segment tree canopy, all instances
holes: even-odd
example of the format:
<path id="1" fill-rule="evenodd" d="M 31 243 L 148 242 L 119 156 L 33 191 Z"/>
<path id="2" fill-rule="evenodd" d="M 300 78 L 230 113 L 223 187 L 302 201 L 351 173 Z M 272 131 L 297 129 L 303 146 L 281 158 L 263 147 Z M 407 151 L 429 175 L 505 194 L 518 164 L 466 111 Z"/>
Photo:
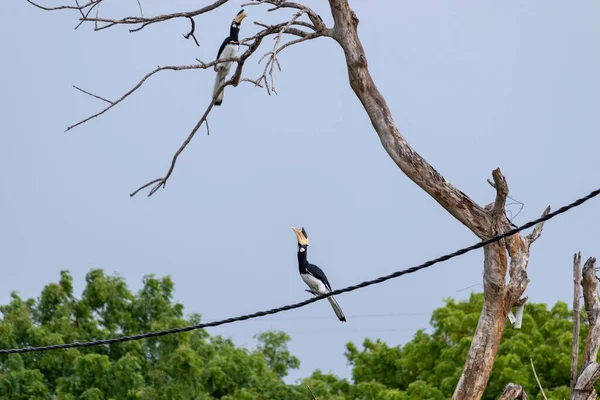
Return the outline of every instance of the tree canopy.
<path id="1" fill-rule="evenodd" d="M 474 293 L 465 301 L 446 300 L 444 306 L 433 311 L 430 334 L 420 329 L 411 341 L 401 346 L 391 346 L 379 340 L 365 339 L 361 349 L 353 343 L 347 343 L 346 357 L 352 368 L 352 380 L 347 380 L 318 370 L 295 384 L 286 384 L 283 379 L 290 369 L 298 368 L 301 361 L 286 348 L 290 338 L 285 332 L 268 331 L 257 334 L 258 345 L 253 350 L 235 346 L 231 340 L 199 330 L 113 345 L 0 356 L 0 399 L 158 399 L 241 400 L 264 399 L 310 400 L 312 396 L 304 385 L 308 384 L 317 398 L 337 400 L 356 399 L 406 400 L 413 399 L 445 399 L 451 397 L 462 370 L 483 303 L 483 295 Z M 79 299 L 74 296 L 71 274 L 62 270 L 59 282 L 47 285 L 37 299 L 24 300 L 13 292 L 9 304 L 1 306 L 0 345 L 2 349 L 100 339 L 189 325 L 200 322 L 200 314 L 184 315 L 182 305 L 173 301 L 174 284 L 170 278 L 144 277 L 142 289 L 133 294 L 121 277 L 107 275 L 97 268 L 87 273 L 85 289 Z M 531 368 L 531 358 L 548 397 L 558 399 L 569 398 L 569 380 L 572 327 L 572 313 L 564 302 L 557 302 L 551 309 L 543 304 L 526 303 L 522 329 L 508 328 L 505 333 L 484 399 L 496 399 L 507 382 L 516 382 L 523 386 L 531 398 L 542 399 Z M 583 322 L 581 336 L 585 337 L 587 330 Z"/>

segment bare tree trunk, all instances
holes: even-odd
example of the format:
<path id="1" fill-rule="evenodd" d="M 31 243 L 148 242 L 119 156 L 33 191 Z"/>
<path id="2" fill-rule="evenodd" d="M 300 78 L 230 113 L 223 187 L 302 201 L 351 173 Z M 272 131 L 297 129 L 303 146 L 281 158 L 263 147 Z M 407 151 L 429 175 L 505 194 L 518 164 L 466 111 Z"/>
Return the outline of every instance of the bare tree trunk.
<path id="1" fill-rule="evenodd" d="M 386 151 L 402 171 L 457 219 L 482 239 L 508 231 L 510 226 L 505 214 L 505 206 L 508 187 L 499 169 L 492 172 L 497 193 L 495 203 L 485 208 L 478 205 L 465 194 L 452 185 L 412 148 L 398 130 L 385 100 L 378 90 L 369 73 L 367 59 L 357 31 L 359 20 L 348 4 L 347 0 L 329 0 L 335 26 L 328 34 L 340 44 L 344 51 L 351 87 L 361 102 Z M 529 246 L 540 236 L 543 224 L 539 224 L 531 235 L 524 237 L 515 235 L 502 241 L 484 247 L 484 305 L 463 372 L 452 399 L 480 399 L 487 384 L 505 326 L 506 317 L 513 306 L 525 303 L 526 299 L 520 299 L 529 281 L 525 272 L 529 258 Z M 505 283 L 507 268 L 511 282 Z M 507 250 L 511 258 L 508 269 Z"/>
<path id="2" fill-rule="evenodd" d="M 600 345 L 600 323 L 598 323 L 598 313 L 600 310 L 600 302 L 597 291 L 598 287 L 598 280 L 595 273 L 596 259 L 592 256 L 586 262 L 583 268 L 583 291 L 585 308 L 589 323 L 589 331 L 586 339 L 581 370 L 583 370 L 577 379 L 571 398 L 574 400 L 581 400 L 596 399 L 596 393 L 593 386 L 600 377 L 600 365 L 596 362 Z"/>
<path id="3" fill-rule="evenodd" d="M 574 285 L 573 308 L 573 325 L 572 348 L 571 375 L 570 389 L 572 394 L 576 383 L 578 370 L 577 371 L 578 363 L 579 340 L 580 324 L 580 304 L 581 282 L 581 253 L 575 253 L 573 263 L 573 277 Z"/>
<path id="4" fill-rule="evenodd" d="M 526 271 L 529 259 L 529 252 L 530 246 L 541 234 L 544 224 L 538 224 L 530 235 L 523 237 L 515 234 L 504 241 L 491 244 L 484 248 L 484 305 L 465 365 L 452 399 L 480 399 L 487 385 L 505 326 L 506 318 L 512 307 L 526 303 L 527 298 L 520 299 L 529 282 Z M 508 194 L 508 187 L 504 178 L 498 169 L 492 172 L 497 193 L 495 204 L 486 207 L 492 210 L 494 234 L 500 233 L 510 229 L 504 213 L 505 201 Z M 504 244 L 510 256 L 510 265 L 507 265 L 507 258 Z M 504 283 L 507 269 L 510 277 L 508 284 Z M 549 206 L 542 215 L 547 214 L 550 210 Z"/>

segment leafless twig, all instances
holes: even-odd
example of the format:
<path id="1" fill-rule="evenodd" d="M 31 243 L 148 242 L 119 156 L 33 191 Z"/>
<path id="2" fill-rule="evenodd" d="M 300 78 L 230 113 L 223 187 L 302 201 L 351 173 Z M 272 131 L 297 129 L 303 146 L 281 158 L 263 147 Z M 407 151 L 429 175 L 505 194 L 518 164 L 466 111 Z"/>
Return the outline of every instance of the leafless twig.
<path id="1" fill-rule="evenodd" d="M 207 118 L 205 121 L 205 123 L 207 131 L 207 136 L 211 135 L 210 134 L 210 130 L 208 120 Z"/>
<path id="2" fill-rule="evenodd" d="M 94 18 L 82 18 L 85 22 L 103 23 L 107 24 L 95 29 L 98 30 L 109 28 L 118 25 L 140 25 L 139 27 L 131 29 L 130 32 L 136 32 L 152 24 L 178 18 L 188 18 L 200 15 L 216 9 L 229 1 L 230 0 L 219 0 L 202 8 L 192 11 L 158 15 L 153 17 L 134 17 L 132 16 L 119 19 L 101 18 L 98 17 Z"/>
<path id="3" fill-rule="evenodd" d="M 230 62 L 236 62 L 239 64 L 243 57 L 234 57 L 231 58 L 215 60 L 209 63 L 205 63 L 197 59 L 200 65 L 190 65 L 172 66 L 158 67 L 142 78 L 132 89 L 127 92 L 120 98 L 113 102 L 107 107 L 99 112 L 88 117 L 66 128 L 66 132 L 101 115 L 124 100 L 141 87 L 148 78 L 157 73 L 164 70 L 171 70 L 175 71 L 195 69 L 206 69 L 219 63 Z M 264 37 L 279 32 L 286 26 L 288 26 L 289 22 L 269 26 L 250 38 L 241 40 L 249 45 L 252 50 L 246 57 L 252 55 Z M 321 35 L 317 33 L 309 34 L 305 32 L 296 30 L 292 34 L 301 35 L 306 35 L 303 40 L 293 41 L 297 44 L 299 41 L 310 40 Z M 257 86 L 262 87 L 260 79 L 254 80 L 244 79 L 253 83 Z M 286 43 L 278 52 L 288 46 L 292 43 Z M 239 83 L 240 77 L 238 77 L 235 86 Z"/>
<path id="4" fill-rule="evenodd" d="M 49 7 L 42 6 L 36 3 L 31 0 L 25 0 L 29 3 L 40 9 L 48 11 L 62 10 L 65 9 L 80 10 L 80 11 L 94 5 L 95 3 L 99 3 L 103 0 L 93 0 L 81 6 L 77 4 L 76 6 L 62 5 L 63 6 Z"/>
<path id="5" fill-rule="evenodd" d="M 240 60 L 236 57 L 232 58 L 222 59 L 200 65 L 196 64 L 192 65 L 168 66 L 158 67 L 146 75 L 131 89 L 114 102 L 109 101 L 110 105 L 99 112 L 88 117 L 68 127 L 65 132 L 70 130 L 86 122 L 103 114 L 127 98 L 143 85 L 144 82 L 153 75 L 161 71 L 168 70 L 176 71 L 196 69 L 206 69 L 218 63 L 227 62 L 235 62 Z M 87 92 L 86 93 L 99 98 L 101 97 Z"/>
<path id="6" fill-rule="evenodd" d="M 96 30 L 103 30 L 118 25 L 140 25 L 139 27 L 129 30 L 132 32 L 138 31 L 149 25 L 156 23 L 178 18 L 188 18 L 203 14 L 213 10 L 228 2 L 230 0 L 218 0 L 213 3 L 199 9 L 191 11 L 168 14 L 164 14 L 152 17 L 144 17 L 143 9 L 140 0 L 137 0 L 140 12 L 140 16 L 131 16 L 119 19 L 103 18 L 99 17 L 98 6 L 103 0 L 93 0 L 83 5 L 76 4 L 76 6 L 64 5 L 53 7 L 47 7 L 39 5 L 32 0 L 25 0 L 36 7 L 47 11 L 64 10 L 77 10 L 82 11 L 87 9 L 86 13 L 81 15 L 79 25 L 84 22 L 93 22 Z M 93 19 L 88 16 L 93 8 L 96 8 L 96 15 Z M 105 25 L 98 25 L 102 23 Z"/>
<path id="7" fill-rule="evenodd" d="M 80 21 L 74 29 L 76 30 L 77 29 L 86 21 L 83 20 L 89 16 L 89 14 L 95 9 L 93 8 L 99 7 L 100 4 L 102 0 L 98 0 L 97 2 L 90 7 L 88 9 L 86 13 L 84 15 L 83 13 L 83 9 L 80 10 L 82 15 L 84 19 L 82 19 Z"/>
<path id="8" fill-rule="evenodd" d="M 478 283 L 473 285 L 457 290 L 456 291 L 456 292 L 460 292 L 477 286 L 482 286 L 482 284 L 480 283 Z"/>
<path id="9" fill-rule="evenodd" d="M 199 43 L 194 34 L 195 30 L 195 22 L 193 18 L 192 17 L 188 17 L 191 23 L 191 29 L 189 33 L 183 35 L 185 39 L 189 39 L 191 37 L 193 38 L 197 46 L 199 47 Z"/>
<path id="10" fill-rule="evenodd" d="M 522 202 L 510 196 L 506 196 L 513 202 L 507 204 L 507 206 L 511 205 L 515 205 L 519 206 L 519 209 L 513 217 L 511 214 L 511 220 L 513 220 L 521 213 L 523 209 L 525 204 Z"/>
<path id="11" fill-rule="evenodd" d="M 160 182 L 164 179 L 163 178 L 160 178 L 156 179 L 147 183 L 136 190 L 134 192 L 130 193 L 130 197 L 131 197 L 135 196 L 138 192 L 158 182 Z"/>
<path id="12" fill-rule="evenodd" d="M 138 0 L 137 1 L 139 8 L 140 12 L 140 16 L 143 18 L 144 17 L 143 13 L 142 4 L 141 6 L 141 2 L 142 1 Z"/>
<path id="13" fill-rule="evenodd" d="M 250 46 L 240 57 L 232 61 L 237 61 L 238 65 L 231 79 L 230 79 L 223 84 L 213 98 L 202 117 L 197 123 L 184 142 L 177 151 L 173 157 L 171 164 L 167 173 L 163 178 L 156 179 L 144 185 L 129 195 L 132 197 L 141 190 L 154 184 L 147 197 L 152 196 L 160 187 L 164 188 L 175 167 L 178 157 L 188 145 L 202 124 L 206 121 L 208 116 L 214 105 L 215 100 L 221 92 L 228 86 L 236 86 L 241 82 L 248 82 L 257 83 L 249 79 L 245 79 L 241 78 L 243 67 L 245 62 L 259 47 L 264 37 L 272 33 L 277 31 L 277 25 L 263 31 L 263 34 L 258 36 Z M 210 62 L 195 66 L 197 68 L 207 68 L 217 63 L 217 61 Z M 143 79 L 138 85 L 138 87 L 143 83 Z M 225 60 L 217 60 L 222 62 Z M 158 70 L 153 71 L 158 73 Z M 149 74 L 144 79 L 151 75 Z M 134 88 L 129 93 L 133 92 Z"/>
<path id="14" fill-rule="evenodd" d="M 264 86 L 270 96 L 271 91 L 275 92 L 274 87 L 273 67 L 275 62 L 281 72 L 281 68 L 279 62 L 277 58 L 277 55 L 286 48 L 292 45 L 309 40 L 311 40 L 323 36 L 323 34 L 319 32 L 307 34 L 299 39 L 296 39 L 286 43 L 274 51 L 268 52 L 259 60 L 259 64 L 266 56 L 271 56 L 267 62 L 261 76 L 256 79 L 256 85 L 260 87 L 264 87 L 260 84 L 264 82 Z M 268 69 L 271 80 L 271 86 L 269 86 L 267 75 Z M 288 29 L 288 31 L 283 33 L 290 33 Z"/>
<path id="15" fill-rule="evenodd" d="M 163 178 L 159 178 L 147 183 L 130 194 L 131 198 L 141 190 L 154 184 L 148 195 L 148 197 L 152 196 L 158 189 L 165 187 L 167 182 L 174 170 L 178 158 L 189 144 L 202 124 L 206 122 L 207 130 L 207 135 L 210 133 L 209 130 L 207 117 L 214 106 L 214 98 L 207 108 L 201 119 L 197 123 L 173 157 L 171 164 L 167 173 Z M 234 77 L 224 83 L 215 97 L 228 86 L 236 86 L 238 82 L 254 82 L 249 79 L 236 79 L 235 74 Z"/>
<path id="16" fill-rule="evenodd" d="M 287 24 L 283 26 L 276 37 L 275 44 L 274 42 L 273 50 L 263 55 L 260 59 L 258 63 L 260 64 L 262 60 L 269 56 L 269 58 L 266 64 L 262 75 L 257 81 L 259 82 L 264 81 L 267 92 L 270 94 L 271 91 L 277 94 L 275 87 L 273 72 L 275 64 L 281 72 L 281 67 L 279 62 L 277 58 L 277 55 L 280 50 L 278 48 L 282 37 L 286 30 L 290 28 L 293 23 L 305 13 L 301 10 L 296 13 L 288 22 Z M 271 81 L 270 85 L 271 87 L 269 89 L 269 84 L 267 78 L 267 70 L 269 70 L 269 76 Z"/>
<path id="17" fill-rule="evenodd" d="M 177 151 L 173 157 L 170 167 L 166 175 L 162 178 L 156 179 L 144 185 L 129 195 L 132 197 L 136 194 L 141 190 L 148 187 L 153 184 L 154 184 L 148 195 L 148 197 L 152 196 L 158 189 L 165 187 L 167 181 L 171 175 L 175 167 L 177 160 L 179 156 L 184 150 L 190 142 L 199 128 L 207 119 L 208 115 L 214 106 L 214 99 L 209 105 L 206 110 L 202 117 L 195 126 L 190 133 L 184 142 Z"/>
<path id="18" fill-rule="evenodd" d="M 81 16 L 84 17 L 85 15 L 82 10 L 78 0 L 75 0 L 75 2 L 76 4 L 79 9 Z"/>
<path id="19" fill-rule="evenodd" d="M 96 8 L 96 19 L 94 22 L 95 30 L 100 30 L 98 23 L 100 7 L 100 4 L 98 4 Z M 83 18 L 82 17 L 81 22 L 83 22 L 87 20 L 87 16 Z M 89 16 L 89 13 L 88 14 Z"/>
<path id="20" fill-rule="evenodd" d="M 548 400 L 546 396 L 543 388 L 540 382 L 536 372 L 535 369 L 532 359 L 530 359 L 531 364 L 534 375 L 538 385 L 545 400 Z"/>
<path id="21" fill-rule="evenodd" d="M 256 86 L 263 88 L 263 86 L 257 81 L 252 79 L 246 78 L 242 78 L 241 77 L 240 82 L 248 82 L 252 83 Z"/>
<path id="22" fill-rule="evenodd" d="M 307 14 L 313 25 L 316 31 L 326 31 L 327 29 L 320 16 L 311 9 L 305 5 L 288 1 L 274 0 L 261 0 L 242 4 L 243 7 L 248 6 L 254 6 L 264 4 L 271 4 L 276 6 L 267 11 L 272 12 L 282 8 L 290 8 L 299 10 Z"/>
<path id="23" fill-rule="evenodd" d="M 97 95 L 93 94 L 78 87 L 74 85 L 72 85 L 74 88 L 84 93 L 96 98 L 104 101 L 112 105 L 114 104 L 113 102 Z"/>

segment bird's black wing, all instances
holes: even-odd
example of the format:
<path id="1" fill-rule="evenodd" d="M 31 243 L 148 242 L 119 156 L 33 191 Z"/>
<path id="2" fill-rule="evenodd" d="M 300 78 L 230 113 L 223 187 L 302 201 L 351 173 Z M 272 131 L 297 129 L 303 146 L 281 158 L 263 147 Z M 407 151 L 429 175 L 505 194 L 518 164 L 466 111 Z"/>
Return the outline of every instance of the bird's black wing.
<path id="1" fill-rule="evenodd" d="M 316 278 L 322 281 L 325 285 L 330 291 L 332 290 L 329 282 L 324 272 L 317 266 L 309 263 L 306 268 L 307 271 Z"/>
<path id="2" fill-rule="evenodd" d="M 226 45 L 230 43 L 231 41 L 231 37 L 227 37 L 223 42 L 220 47 L 218 51 L 218 53 L 216 59 L 220 59 L 219 58 Z"/>

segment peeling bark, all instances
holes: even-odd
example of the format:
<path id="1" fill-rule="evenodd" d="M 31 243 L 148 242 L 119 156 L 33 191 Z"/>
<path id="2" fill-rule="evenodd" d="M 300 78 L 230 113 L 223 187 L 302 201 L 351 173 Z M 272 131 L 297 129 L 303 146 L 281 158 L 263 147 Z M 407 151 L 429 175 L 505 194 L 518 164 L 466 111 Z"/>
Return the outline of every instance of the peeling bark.
<path id="1" fill-rule="evenodd" d="M 484 247 L 484 306 L 478 323 L 464 368 L 452 399 L 480 399 L 487 385 L 506 323 L 506 319 L 513 306 L 525 304 L 527 298 L 520 299 L 529 282 L 526 271 L 529 259 L 529 252 L 530 246 L 541 234 L 543 227 L 542 223 L 537 225 L 530 235 L 522 237 L 516 234 L 496 243 Z M 499 169 L 493 170 L 493 176 L 497 193 L 495 202 L 487 207 L 491 212 L 492 216 L 493 234 L 501 233 L 510 229 L 509 222 L 506 218 L 504 211 L 505 203 L 508 192 L 508 186 Z M 510 276 L 509 284 L 505 284 L 507 268 Z M 509 268 L 506 250 L 510 256 L 510 266 Z M 549 206 L 542 215 L 548 214 L 550 210 Z"/>
<path id="2" fill-rule="evenodd" d="M 522 386 L 512 383 L 506 385 L 503 393 L 498 400 L 517 400 L 515 399 L 527 400 L 527 396 Z"/>
<path id="3" fill-rule="evenodd" d="M 600 301 L 598 297 L 598 280 L 595 273 L 596 261 L 595 257 L 590 257 L 586 262 L 583 268 L 583 277 L 582 282 L 585 308 L 589 323 L 589 330 L 584 349 L 582 365 L 582 371 L 575 384 L 572 394 L 572 400 L 579 400 L 596 399 L 596 393 L 593 386 L 600 377 L 600 365 L 596 362 L 600 345 L 600 323 L 598 323 L 598 313 L 600 309 Z"/>
<path id="4" fill-rule="evenodd" d="M 582 369 L 585 369 L 591 362 L 596 360 L 600 343 L 600 324 L 598 324 L 598 313 L 600 310 L 600 301 L 598 298 L 598 281 L 595 273 L 596 259 L 591 256 L 586 262 L 583 268 L 583 291 L 585 308 L 589 323 L 589 333 L 586 339 L 583 357 Z"/>
<path id="5" fill-rule="evenodd" d="M 572 400 L 581 400 L 596 399 L 597 397 L 595 390 L 593 386 L 600 376 L 600 366 L 597 362 L 593 362 L 586 367 L 582 372 L 578 379 L 572 394 Z"/>

